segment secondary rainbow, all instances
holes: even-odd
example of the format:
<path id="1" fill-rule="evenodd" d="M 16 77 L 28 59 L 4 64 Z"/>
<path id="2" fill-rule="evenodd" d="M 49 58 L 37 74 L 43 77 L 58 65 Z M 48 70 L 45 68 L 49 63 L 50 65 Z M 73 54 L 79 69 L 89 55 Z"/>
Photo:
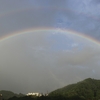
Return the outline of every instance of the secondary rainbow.
<path id="1" fill-rule="evenodd" d="M 5 41 L 8 39 L 21 35 L 27 34 L 34 32 L 43 32 L 43 31 L 47 32 L 45 31 L 50 32 L 48 31 L 57 32 L 62 32 L 64 34 L 70 34 L 78 37 L 81 38 L 85 39 L 96 44 L 100 46 L 100 42 L 97 40 L 87 35 L 85 35 L 81 33 L 71 30 L 66 30 L 64 29 L 62 30 L 58 28 L 33 28 L 29 29 L 26 29 L 21 31 L 17 31 L 12 33 L 8 33 L 10 34 L 4 36 L 0 38 L 0 42 Z M 35 33 L 33 33 L 33 34 L 34 34 Z"/>

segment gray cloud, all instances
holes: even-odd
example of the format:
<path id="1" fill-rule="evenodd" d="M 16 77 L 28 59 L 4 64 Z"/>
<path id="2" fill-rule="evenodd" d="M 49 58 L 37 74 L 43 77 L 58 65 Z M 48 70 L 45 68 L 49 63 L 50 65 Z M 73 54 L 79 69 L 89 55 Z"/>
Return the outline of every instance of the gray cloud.
<path id="1" fill-rule="evenodd" d="M 69 29 L 77 31 L 90 36 L 99 40 L 100 39 L 99 30 L 100 32 L 99 25 L 100 25 L 99 22 L 100 21 L 99 18 L 100 16 L 98 11 L 100 10 L 99 3 L 97 5 L 96 1 L 92 0 L 88 0 L 88 1 L 86 0 L 82 1 L 78 0 L 74 1 L 75 0 L 66 0 L 66 10 L 61 9 L 63 10 L 56 15 L 60 17 L 57 17 L 56 22 L 57 24 L 58 22 L 58 26 L 56 23 L 56 27 L 67 29 Z"/>

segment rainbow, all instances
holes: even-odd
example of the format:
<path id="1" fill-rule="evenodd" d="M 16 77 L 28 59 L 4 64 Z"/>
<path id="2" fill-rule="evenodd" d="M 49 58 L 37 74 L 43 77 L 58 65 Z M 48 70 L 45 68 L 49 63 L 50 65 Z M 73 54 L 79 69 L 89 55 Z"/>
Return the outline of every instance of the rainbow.
<path id="1" fill-rule="evenodd" d="M 69 30 L 62 29 L 64 30 L 62 30 L 58 28 L 30 28 L 32 29 L 28 29 L 24 30 L 11 33 L 0 38 L 0 42 L 5 41 L 8 39 L 21 35 L 32 33 L 34 34 L 34 32 L 44 32 L 42 31 L 47 32 L 45 31 L 49 32 L 47 31 L 56 32 L 60 32 L 64 34 L 70 34 L 74 36 L 76 36 L 82 39 L 84 39 L 95 44 L 100 46 L 100 42 L 97 40 L 87 35 L 85 35 L 81 33 L 75 31 Z"/>

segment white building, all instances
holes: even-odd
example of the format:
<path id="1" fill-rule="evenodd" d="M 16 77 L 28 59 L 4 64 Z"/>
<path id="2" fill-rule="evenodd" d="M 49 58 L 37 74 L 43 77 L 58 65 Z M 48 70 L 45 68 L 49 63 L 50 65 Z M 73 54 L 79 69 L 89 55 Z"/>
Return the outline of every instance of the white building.
<path id="1" fill-rule="evenodd" d="M 29 93 L 25 95 L 29 96 L 42 96 L 42 94 L 38 93 Z"/>

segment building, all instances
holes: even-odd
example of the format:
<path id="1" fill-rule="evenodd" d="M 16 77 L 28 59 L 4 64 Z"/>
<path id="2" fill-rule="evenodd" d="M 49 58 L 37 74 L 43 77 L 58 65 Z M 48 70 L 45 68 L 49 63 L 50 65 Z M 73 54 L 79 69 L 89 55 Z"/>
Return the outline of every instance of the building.
<path id="1" fill-rule="evenodd" d="M 29 93 L 25 95 L 29 96 L 41 96 L 41 94 L 39 93 Z"/>
<path id="2" fill-rule="evenodd" d="M 30 96 L 40 96 L 38 97 L 43 96 L 48 96 L 48 94 L 38 93 L 28 93 L 25 95 Z"/>

